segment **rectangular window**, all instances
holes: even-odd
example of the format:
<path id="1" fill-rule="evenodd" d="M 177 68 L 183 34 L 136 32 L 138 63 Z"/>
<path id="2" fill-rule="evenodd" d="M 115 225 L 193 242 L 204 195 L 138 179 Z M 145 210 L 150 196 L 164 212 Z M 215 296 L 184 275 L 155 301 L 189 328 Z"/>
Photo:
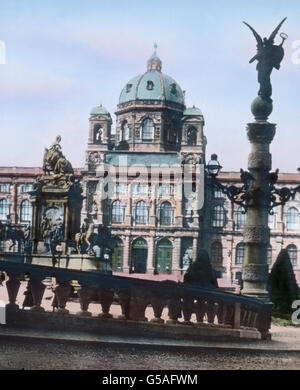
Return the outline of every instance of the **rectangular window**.
<path id="1" fill-rule="evenodd" d="M 25 185 L 21 185 L 21 193 L 27 193 L 27 192 L 32 190 L 32 185 L 30 184 L 23 184 Z"/>
<path id="2" fill-rule="evenodd" d="M 215 189 L 213 194 L 214 198 L 218 199 L 223 198 L 224 198 L 224 195 L 221 190 L 217 189 Z"/>
<path id="3" fill-rule="evenodd" d="M 139 184 L 134 187 L 134 194 L 137 195 L 148 195 L 150 191 L 150 187 L 147 186 L 149 185 L 141 185 Z"/>
<path id="4" fill-rule="evenodd" d="M 3 193 L 9 193 L 9 191 L 10 185 L 6 183 L 4 184 L 0 184 L 0 192 Z"/>
<path id="5" fill-rule="evenodd" d="M 124 184 L 116 184 L 114 188 L 114 193 L 118 195 L 126 195 L 127 191 L 127 186 Z"/>
<path id="6" fill-rule="evenodd" d="M 173 196 L 174 194 L 174 184 L 169 184 L 171 185 L 160 185 L 158 188 L 158 195 L 161 196 Z"/>

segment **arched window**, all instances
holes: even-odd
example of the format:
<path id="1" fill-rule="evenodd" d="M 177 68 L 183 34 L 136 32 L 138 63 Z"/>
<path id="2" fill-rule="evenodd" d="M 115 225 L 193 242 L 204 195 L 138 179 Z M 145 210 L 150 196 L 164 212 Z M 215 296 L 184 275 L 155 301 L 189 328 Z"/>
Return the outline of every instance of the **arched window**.
<path id="1" fill-rule="evenodd" d="M 268 217 L 268 226 L 272 231 L 275 227 L 275 214 L 269 214 Z"/>
<path id="2" fill-rule="evenodd" d="M 172 244 L 168 239 L 163 239 L 157 244 L 156 253 L 156 268 L 157 272 L 170 274 L 172 271 L 172 253 L 173 249 Z"/>
<path id="3" fill-rule="evenodd" d="M 97 143 L 102 143 L 103 139 L 103 128 L 100 126 L 95 126 L 94 131 L 94 142 Z"/>
<path id="4" fill-rule="evenodd" d="M 122 202 L 118 201 L 116 201 L 112 203 L 111 218 L 112 223 L 124 223 L 125 217 L 125 206 L 120 203 Z"/>
<path id="5" fill-rule="evenodd" d="M 123 250 L 124 246 L 122 240 L 119 238 L 116 239 L 116 244 L 112 252 L 112 270 L 115 271 L 123 271 Z"/>
<path id="6" fill-rule="evenodd" d="M 272 246 L 270 245 L 268 246 L 267 261 L 268 265 L 271 265 L 272 263 Z"/>
<path id="7" fill-rule="evenodd" d="M 135 215 L 135 223 L 137 224 L 144 225 L 148 223 L 148 206 L 145 202 L 141 201 L 136 204 Z"/>
<path id="8" fill-rule="evenodd" d="M 243 229 L 245 226 L 246 219 L 246 215 L 243 211 L 243 208 L 241 207 L 239 207 L 237 211 L 237 229 Z"/>
<path id="9" fill-rule="evenodd" d="M 236 247 L 236 251 L 235 262 L 236 265 L 243 265 L 244 259 L 245 247 L 244 243 L 238 243 Z"/>
<path id="10" fill-rule="evenodd" d="M 220 267 L 222 266 L 223 258 L 223 250 L 222 243 L 218 241 L 216 241 L 212 243 L 211 248 L 211 261 L 213 266 L 216 267 Z"/>
<path id="11" fill-rule="evenodd" d="M 152 119 L 148 118 L 144 120 L 142 124 L 142 140 L 153 140 L 154 136 L 154 124 Z"/>
<path id="12" fill-rule="evenodd" d="M 29 200 L 25 200 L 21 203 L 20 212 L 20 218 L 21 222 L 31 222 L 32 220 L 32 211 L 33 211 L 31 202 L 27 201 Z"/>
<path id="13" fill-rule="evenodd" d="M 172 206 L 169 202 L 165 202 L 161 204 L 160 209 L 160 215 L 159 217 L 160 225 L 168 226 L 172 225 L 173 219 L 173 210 Z"/>
<path id="14" fill-rule="evenodd" d="M 299 230 L 299 214 L 298 210 L 294 207 L 290 207 L 292 208 L 289 208 L 287 213 L 286 216 L 286 226 L 287 230 L 291 230 L 296 231 L 294 230 Z"/>
<path id="15" fill-rule="evenodd" d="M 7 199 L 3 199 L 1 200 L 0 201 L 0 220 L 6 220 L 9 213 L 9 201 Z"/>
<path id="16" fill-rule="evenodd" d="M 297 247 L 294 245 L 292 244 L 287 246 L 287 250 L 289 254 L 291 262 L 293 266 L 297 266 Z"/>
<path id="17" fill-rule="evenodd" d="M 128 122 L 126 121 L 124 121 L 122 125 L 121 137 L 121 141 L 128 141 L 129 139 L 129 129 Z"/>
<path id="18" fill-rule="evenodd" d="M 215 227 L 222 227 L 224 226 L 225 218 L 225 212 L 223 207 L 219 205 L 213 208 L 213 213 L 212 226 Z"/>
<path id="19" fill-rule="evenodd" d="M 190 146 L 195 146 L 197 143 L 197 130 L 193 127 L 189 127 L 187 131 L 187 145 Z"/>

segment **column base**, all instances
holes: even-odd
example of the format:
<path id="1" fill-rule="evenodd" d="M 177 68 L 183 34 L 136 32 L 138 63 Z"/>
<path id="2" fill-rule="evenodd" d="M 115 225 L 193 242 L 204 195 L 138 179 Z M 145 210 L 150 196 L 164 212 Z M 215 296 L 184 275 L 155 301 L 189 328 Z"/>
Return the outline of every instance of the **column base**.
<path id="1" fill-rule="evenodd" d="M 243 289 L 241 292 L 243 296 L 247 296 L 249 297 L 258 299 L 265 302 L 265 303 L 269 303 L 270 301 L 269 297 L 269 293 L 266 291 L 259 290 L 255 289 Z"/>
<path id="2" fill-rule="evenodd" d="M 91 317 L 92 315 L 92 313 L 88 311 L 82 311 L 84 310 L 77 312 L 76 315 L 81 316 Z"/>
<path id="3" fill-rule="evenodd" d="M 109 313 L 103 313 L 103 312 L 99 314 L 98 317 L 104 319 L 109 319 L 113 318 L 113 315 Z"/>
<path id="4" fill-rule="evenodd" d="M 6 303 L 6 307 L 5 305 L 6 310 L 14 311 L 18 311 L 19 310 L 19 306 L 16 304 L 8 303 L 7 305 Z"/>
<path id="5" fill-rule="evenodd" d="M 69 314 L 69 310 L 68 310 L 64 308 L 58 308 L 57 313 L 63 315 L 68 315 Z"/>
<path id="6" fill-rule="evenodd" d="M 39 306 L 32 306 L 30 310 L 30 311 L 37 312 L 44 312 L 45 310 L 43 307 Z"/>

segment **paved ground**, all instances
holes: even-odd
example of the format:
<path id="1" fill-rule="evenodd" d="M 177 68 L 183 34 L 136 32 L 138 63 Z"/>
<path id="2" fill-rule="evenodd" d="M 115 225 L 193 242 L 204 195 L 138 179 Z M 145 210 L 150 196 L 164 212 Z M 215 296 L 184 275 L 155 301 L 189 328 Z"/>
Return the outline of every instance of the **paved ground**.
<path id="1" fill-rule="evenodd" d="M 178 369 L 183 370 L 210 370 L 214 369 L 231 370 L 249 369 L 260 370 L 300 370 L 300 352 L 266 352 L 205 349 L 196 351 L 168 351 L 168 347 L 163 351 L 151 347 L 113 346 L 108 347 L 100 344 L 77 344 L 54 341 L 1 339 L 0 350 L 0 370 L 12 369 L 39 370 L 80 370 L 84 369 L 93 370 L 170 370 Z"/>

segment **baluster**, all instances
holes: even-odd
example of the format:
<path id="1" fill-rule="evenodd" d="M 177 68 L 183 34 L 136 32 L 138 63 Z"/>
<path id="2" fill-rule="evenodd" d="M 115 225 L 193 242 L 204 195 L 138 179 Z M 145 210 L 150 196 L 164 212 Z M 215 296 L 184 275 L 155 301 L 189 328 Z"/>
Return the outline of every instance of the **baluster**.
<path id="1" fill-rule="evenodd" d="M 270 336 L 269 330 L 271 326 L 271 322 L 272 304 L 263 304 L 259 312 L 258 311 L 257 324 L 257 329 L 261 334 L 262 341 L 263 340 L 270 340 L 271 338 L 271 334 Z"/>
<path id="2" fill-rule="evenodd" d="M 206 308 L 207 320 L 209 324 L 214 324 L 214 321 L 216 313 L 216 306 L 214 301 L 207 300 Z"/>
<path id="3" fill-rule="evenodd" d="M 244 326 L 245 318 L 246 313 L 245 306 L 241 306 L 240 315 L 240 325 L 243 326 Z"/>
<path id="4" fill-rule="evenodd" d="M 86 316 L 90 316 L 93 314 L 92 313 L 88 311 L 89 304 L 94 300 L 97 295 L 96 289 L 91 287 L 85 286 L 81 286 L 81 289 L 79 289 L 78 294 L 80 303 L 81 311 L 77 314 L 79 315 Z"/>
<path id="5" fill-rule="evenodd" d="M 70 284 L 65 282 L 63 283 L 58 282 L 59 285 L 56 287 L 55 292 L 55 296 L 56 294 L 58 308 L 57 312 L 61 314 L 68 314 L 69 312 L 70 311 L 65 308 L 66 307 L 67 301 L 72 292 L 72 288 Z"/>
<path id="6" fill-rule="evenodd" d="M 180 296 L 176 296 L 174 295 L 173 297 L 168 299 L 168 312 L 169 320 L 167 320 L 167 324 L 178 324 L 178 319 L 181 318 L 182 318 L 181 307 L 181 300 Z"/>
<path id="7" fill-rule="evenodd" d="M 98 290 L 98 294 L 99 298 L 102 308 L 102 313 L 99 314 L 99 317 L 102 318 L 113 318 L 113 317 L 109 312 L 114 299 L 114 290 L 112 289 L 106 288 L 102 288 Z"/>
<path id="8" fill-rule="evenodd" d="M 227 307 L 226 314 L 224 321 L 224 324 L 228 326 L 228 327 L 232 327 L 233 325 L 234 317 L 235 309 L 234 311 L 234 306 L 231 304 L 226 304 L 226 309 Z"/>
<path id="9" fill-rule="evenodd" d="M 241 304 L 237 302 L 236 301 L 234 308 L 233 324 L 233 328 L 236 329 L 240 329 L 241 323 L 242 313 Z"/>
<path id="10" fill-rule="evenodd" d="M 195 310 L 197 322 L 198 324 L 203 323 L 203 321 L 206 311 L 206 304 L 205 299 L 201 298 L 197 298 L 197 301 L 195 305 Z"/>
<path id="11" fill-rule="evenodd" d="M 257 312 L 253 312 L 253 319 L 252 326 L 253 328 L 257 328 L 257 324 L 258 314 Z"/>
<path id="12" fill-rule="evenodd" d="M 122 315 L 118 316 L 118 319 L 123 320 L 128 320 L 130 316 L 130 291 L 126 289 L 120 289 L 118 292 L 118 300 L 121 307 Z"/>
<path id="13" fill-rule="evenodd" d="M 225 324 L 225 321 L 227 313 L 227 304 L 226 306 L 225 302 L 219 301 L 217 305 L 217 308 L 216 312 L 218 324 Z"/>
<path id="14" fill-rule="evenodd" d="M 145 311 L 149 302 L 147 291 L 145 291 L 145 288 L 141 288 L 133 287 L 131 290 L 130 311 L 130 319 L 132 320 L 139 321 L 143 321 L 145 322 L 149 320 L 145 317 Z"/>
<path id="15" fill-rule="evenodd" d="M 155 292 L 156 291 L 151 291 L 151 294 L 150 303 L 152 306 L 154 314 L 154 318 L 149 322 L 156 323 L 164 323 L 164 320 L 161 318 L 164 307 L 166 305 L 166 301 L 165 297 L 161 294 L 160 295 Z"/>
<path id="16" fill-rule="evenodd" d="M 32 311 L 42 312 L 46 310 L 41 306 L 41 304 L 42 300 L 46 286 L 43 284 L 40 278 L 33 278 L 35 277 L 31 278 L 30 279 L 28 283 L 28 289 L 30 289 L 32 296 L 33 302 L 33 306 L 29 309 Z"/>
<path id="17" fill-rule="evenodd" d="M 186 325 L 190 325 L 191 323 L 191 318 L 192 314 L 195 310 L 194 305 L 194 297 L 188 294 L 186 294 L 183 296 L 182 303 L 182 311 L 184 319 L 183 323 L 182 324 Z"/>
<path id="18" fill-rule="evenodd" d="M 6 285 L 9 301 L 9 302 L 6 306 L 7 309 L 12 310 L 18 310 L 19 308 L 19 306 L 15 303 L 19 291 L 20 285 L 20 280 L 17 279 L 15 275 L 9 275 L 9 279 L 6 281 Z"/>

